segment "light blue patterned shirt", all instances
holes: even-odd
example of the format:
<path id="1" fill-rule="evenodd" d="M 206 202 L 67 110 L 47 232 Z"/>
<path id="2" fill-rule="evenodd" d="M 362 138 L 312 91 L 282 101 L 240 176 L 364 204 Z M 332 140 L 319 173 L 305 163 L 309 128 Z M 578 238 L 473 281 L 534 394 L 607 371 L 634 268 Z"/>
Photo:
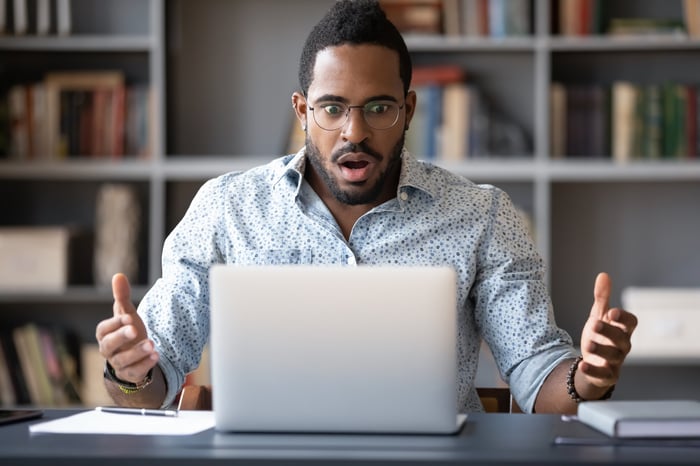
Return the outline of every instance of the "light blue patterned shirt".
<path id="1" fill-rule="evenodd" d="M 464 412 L 483 410 L 474 387 L 481 337 L 491 348 L 499 370 L 522 409 L 531 411 L 539 388 L 550 371 L 563 359 L 576 356 L 570 336 L 555 325 L 551 303 L 543 278 L 544 265 L 507 194 L 493 186 L 476 184 L 440 168 L 417 160 L 405 150 L 402 155 L 402 169 L 396 197 L 364 214 L 355 224 L 347 241 L 330 212 L 303 177 L 306 159 L 303 148 L 298 154 L 286 156 L 245 172 L 224 174 L 203 184 L 185 215 L 163 244 L 163 275 L 143 299 L 138 310 L 161 357 L 160 364 L 166 378 L 168 390 L 164 405 L 170 404 L 183 383 L 185 375 L 198 366 L 201 352 L 209 336 L 209 301 L 208 270 L 213 263 L 244 264 L 449 265 L 458 273 L 458 407 Z"/>

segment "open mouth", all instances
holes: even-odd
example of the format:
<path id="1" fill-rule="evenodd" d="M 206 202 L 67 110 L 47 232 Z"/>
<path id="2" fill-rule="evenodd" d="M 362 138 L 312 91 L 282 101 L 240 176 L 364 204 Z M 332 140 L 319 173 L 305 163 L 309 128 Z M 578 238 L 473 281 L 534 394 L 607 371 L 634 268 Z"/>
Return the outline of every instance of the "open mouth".
<path id="1" fill-rule="evenodd" d="M 373 163 L 367 160 L 346 160 L 339 164 L 341 174 L 344 180 L 351 183 L 360 183 L 369 179 Z"/>
<path id="2" fill-rule="evenodd" d="M 358 169 L 362 169 L 368 166 L 370 162 L 364 161 L 348 161 L 342 164 L 340 164 L 347 168 L 353 170 Z"/>

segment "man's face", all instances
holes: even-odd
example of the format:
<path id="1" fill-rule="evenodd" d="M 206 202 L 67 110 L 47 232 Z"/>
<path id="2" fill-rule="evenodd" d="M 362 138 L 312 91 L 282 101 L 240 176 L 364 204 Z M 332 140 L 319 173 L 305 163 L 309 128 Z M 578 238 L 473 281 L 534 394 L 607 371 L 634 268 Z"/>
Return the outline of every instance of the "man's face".
<path id="1" fill-rule="evenodd" d="M 303 98 L 295 98 L 299 111 L 305 114 L 307 129 L 306 144 L 311 173 L 308 177 L 311 184 L 321 196 L 329 195 L 343 204 L 356 205 L 365 204 L 376 205 L 394 196 L 400 170 L 400 155 L 403 145 L 405 132 L 415 104 L 415 95 L 413 91 L 404 99 L 403 84 L 400 78 L 398 54 L 388 48 L 372 45 L 343 45 L 324 49 L 317 55 L 312 82 L 305 103 Z M 314 113 L 324 111 L 319 104 L 323 102 L 335 102 L 350 106 L 362 106 L 373 101 L 384 101 L 393 102 L 400 107 L 396 124 L 387 129 L 376 129 L 369 125 L 364 116 L 362 108 L 352 108 L 347 119 L 340 128 L 329 131 L 318 126 Z"/>

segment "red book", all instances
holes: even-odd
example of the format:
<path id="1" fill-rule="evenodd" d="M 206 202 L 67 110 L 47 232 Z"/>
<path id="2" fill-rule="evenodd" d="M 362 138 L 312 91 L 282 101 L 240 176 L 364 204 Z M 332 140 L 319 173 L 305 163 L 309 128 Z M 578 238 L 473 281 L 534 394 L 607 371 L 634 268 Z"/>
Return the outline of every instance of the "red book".
<path id="1" fill-rule="evenodd" d="M 455 65 L 437 65 L 435 66 L 421 66 L 413 68 L 413 72 L 411 85 L 413 86 L 430 84 L 443 85 L 458 82 L 463 82 L 466 77 L 466 71 Z"/>

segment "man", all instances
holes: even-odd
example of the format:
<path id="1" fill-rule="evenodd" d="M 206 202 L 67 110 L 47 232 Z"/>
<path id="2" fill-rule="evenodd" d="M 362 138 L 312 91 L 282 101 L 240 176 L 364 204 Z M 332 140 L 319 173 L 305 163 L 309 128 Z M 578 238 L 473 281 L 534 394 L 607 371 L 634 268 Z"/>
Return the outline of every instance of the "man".
<path id="1" fill-rule="evenodd" d="M 482 409 L 473 385 L 481 336 L 491 347 L 500 371 L 524 411 L 575 413 L 577 401 L 607 398 L 618 379 L 622 363 L 630 349 L 630 339 L 637 318 L 621 309 L 609 309 L 610 280 L 602 273 L 594 284 L 594 302 L 581 336 L 582 359 L 578 357 L 567 333 L 556 327 L 543 276 L 543 264 L 506 194 L 492 186 L 479 186 L 436 167 L 417 161 L 402 145 L 417 104 L 415 92 L 410 90 L 411 61 L 403 39 L 375 2 L 342 0 L 336 3 L 310 33 L 301 56 L 299 74 L 301 92 L 293 93 L 292 104 L 307 137 L 304 150 L 241 174 L 227 174 L 206 183 L 196 195 L 187 213 L 163 245 L 163 275 L 140 303 L 138 315 L 130 300 L 129 284 L 122 274 L 113 279 L 114 316 L 99 323 L 95 334 L 106 361 L 106 386 L 117 404 L 131 406 L 166 406 L 175 398 L 187 372 L 195 369 L 209 333 L 208 272 L 213 263 L 260 264 L 371 264 L 450 265 L 458 272 L 458 401 L 461 412 Z"/>

